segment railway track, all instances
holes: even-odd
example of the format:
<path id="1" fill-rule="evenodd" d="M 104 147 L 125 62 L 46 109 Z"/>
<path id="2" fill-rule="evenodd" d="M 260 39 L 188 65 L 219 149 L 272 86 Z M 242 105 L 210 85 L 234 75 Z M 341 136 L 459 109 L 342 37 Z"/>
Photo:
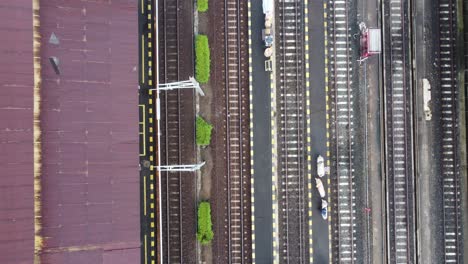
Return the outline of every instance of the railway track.
<path id="1" fill-rule="evenodd" d="M 225 59 L 224 66 L 226 106 L 226 151 L 227 173 L 226 177 L 227 183 L 227 242 L 227 263 L 251 263 L 251 234 L 250 193 L 250 161 L 248 115 L 249 94 L 248 85 L 248 61 L 247 35 L 247 10 L 246 1 L 240 0 L 225 0 L 224 15 L 224 31 Z"/>
<path id="2" fill-rule="evenodd" d="M 386 84 L 385 98 L 386 136 L 386 144 L 387 162 L 386 166 L 387 178 L 387 235 L 388 257 L 389 263 L 415 263 L 414 240 L 414 177 L 413 170 L 411 98 L 410 77 L 408 71 L 410 61 L 409 57 L 408 20 L 408 9 L 403 0 L 393 0 L 387 3 L 386 10 L 388 17 L 385 26 L 387 30 L 385 37 L 388 43 L 387 60 Z"/>
<path id="3" fill-rule="evenodd" d="M 459 161 L 457 145 L 458 139 L 458 113 L 457 104 L 458 90 L 456 60 L 456 53 L 455 49 L 456 45 L 456 7 L 454 2 L 450 0 L 440 0 L 438 9 L 439 15 L 440 38 L 439 43 L 441 98 L 441 107 L 442 157 L 443 193 L 443 211 L 444 233 L 444 257 L 445 263 L 461 263 L 460 243 L 461 237 L 460 189 L 459 169 Z"/>
<path id="4" fill-rule="evenodd" d="M 183 236 L 182 227 L 183 222 L 182 201 L 182 172 L 161 172 L 162 182 L 163 216 L 163 242 L 163 258 L 165 263 L 184 263 L 182 247 Z M 160 54 L 164 54 L 160 58 L 160 76 L 159 78 L 161 82 L 171 82 L 179 80 L 179 22 L 178 12 L 179 0 L 159 0 L 159 9 L 164 11 L 159 12 Z M 161 93 L 161 125 L 161 147 L 165 155 L 161 156 L 162 164 L 181 164 L 181 132 L 181 98 L 179 89 Z"/>
<path id="5" fill-rule="evenodd" d="M 354 263 L 356 260 L 356 226 L 355 222 L 356 214 L 354 176 L 354 168 L 353 164 L 354 154 L 354 136 L 355 130 L 353 121 L 354 117 L 353 94 L 352 85 L 353 73 L 351 56 L 351 37 L 348 12 L 349 8 L 348 4 L 348 0 L 333 0 L 332 41 L 333 49 L 331 63 L 332 96 L 333 101 L 332 118 L 335 122 L 332 129 L 336 142 L 333 150 L 336 158 L 333 162 L 336 175 L 335 184 L 337 193 L 334 204 L 336 221 L 334 225 L 336 232 L 334 233 L 333 242 L 335 250 L 333 250 L 333 258 L 335 262 L 344 263 Z"/>
<path id="6" fill-rule="evenodd" d="M 303 26 L 304 22 L 303 13 L 303 1 L 297 0 L 279 0 L 277 4 L 277 23 L 276 28 L 277 36 L 277 63 L 278 111 L 278 200 L 279 255 L 280 263 L 305 263 L 308 259 L 308 245 L 305 212 L 306 208 L 305 193 L 305 152 L 304 125 L 305 119 L 304 92 L 304 65 Z"/>

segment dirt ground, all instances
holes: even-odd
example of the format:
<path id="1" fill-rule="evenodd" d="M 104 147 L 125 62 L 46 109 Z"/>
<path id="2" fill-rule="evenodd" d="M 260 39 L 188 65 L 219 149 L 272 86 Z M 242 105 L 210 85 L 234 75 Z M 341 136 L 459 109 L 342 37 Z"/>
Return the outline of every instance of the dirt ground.
<path id="1" fill-rule="evenodd" d="M 200 173 L 200 183 L 198 187 L 198 201 L 206 200 L 210 200 L 211 196 L 211 189 L 212 183 L 211 178 L 213 166 L 213 159 L 211 153 L 211 146 L 204 148 L 199 148 L 199 160 L 206 162 Z M 198 115 L 202 117 L 209 122 L 213 124 L 211 108 L 213 96 L 211 83 L 201 85 L 201 86 L 206 96 L 198 96 Z M 207 13 L 198 13 L 198 21 L 195 21 L 196 28 L 198 29 L 198 34 L 207 34 L 209 31 L 209 18 Z M 198 244 L 197 249 L 198 247 L 201 251 L 199 263 L 206 264 L 212 263 L 212 249 L 211 245 L 203 245 Z"/>

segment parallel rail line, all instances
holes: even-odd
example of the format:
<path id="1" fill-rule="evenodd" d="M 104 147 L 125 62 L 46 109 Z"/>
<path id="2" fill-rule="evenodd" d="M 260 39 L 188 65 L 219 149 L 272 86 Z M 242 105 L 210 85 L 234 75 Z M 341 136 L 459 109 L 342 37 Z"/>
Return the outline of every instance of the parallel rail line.
<path id="1" fill-rule="evenodd" d="M 304 91 L 304 59 L 303 26 L 304 22 L 303 1 L 297 0 L 280 0 L 277 4 L 277 42 L 277 73 L 279 93 L 278 102 L 279 107 L 278 140 L 278 197 L 279 215 L 278 219 L 279 231 L 279 258 L 282 263 L 305 263 L 308 258 L 308 245 L 305 213 L 306 207 L 304 187 L 305 187 L 305 155 L 304 124 L 305 120 Z"/>
<path id="2" fill-rule="evenodd" d="M 444 241 L 444 257 L 445 263 L 461 263 L 460 243 L 461 237 L 461 222 L 459 164 L 458 150 L 456 142 L 458 142 L 458 110 L 457 105 L 458 87 L 457 78 L 455 41 L 456 37 L 456 7 L 454 1 L 450 0 L 439 0 L 439 17 L 440 37 L 439 47 L 440 65 L 441 69 L 440 74 L 441 94 L 442 148 L 443 201 Z"/>
<path id="3" fill-rule="evenodd" d="M 227 243 L 228 248 L 227 257 L 228 263 L 251 263 L 251 242 L 250 193 L 250 170 L 248 165 L 250 161 L 248 123 L 248 71 L 246 37 L 247 22 L 246 11 L 246 1 L 240 0 L 224 0 L 224 29 L 225 60 L 224 70 L 225 75 L 226 117 L 226 151 L 227 173 L 226 177 L 227 183 L 227 234 Z"/>
<path id="4" fill-rule="evenodd" d="M 165 219 L 163 219 L 163 224 L 165 221 L 165 230 L 161 230 L 163 233 L 164 239 L 163 243 L 164 247 L 163 258 L 165 263 L 184 263 L 182 245 L 183 238 L 182 227 L 183 222 L 182 201 L 182 175 L 180 172 L 174 173 L 165 172 L 160 174 L 164 181 L 162 185 L 166 187 L 161 196 L 165 202 L 162 209 L 165 214 Z M 178 12 L 179 0 L 160 0 L 159 10 L 163 10 L 163 12 L 159 12 L 160 42 L 160 53 L 165 55 L 160 57 L 160 66 L 163 70 L 159 79 L 163 82 L 179 81 L 179 21 Z M 161 143 L 162 147 L 165 151 L 165 155 L 162 156 L 164 164 L 180 164 L 182 151 L 181 146 L 181 127 L 180 123 L 181 117 L 181 98 L 179 90 L 174 90 L 161 93 L 161 109 L 165 109 L 161 116 L 162 120 L 161 125 L 162 138 Z"/>
<path id="5" fill-rule="evenodd" d="M 356 260 L 356 231 L 355 220 L 356 216 L 355 201 L 354 172 L 353 160 L 354 158 L 354 114 L 353 103 L 352 80 L 353 74 L 351 56 L 351 37 L 348 12 L 349 7 L 348 0 L 334 0 L 333 3 L 332 39 L 333 49 L 331 62 L 332 86 L 334 90 L 333 99 L 335 125 L 332 132 L 335 134 L 336 142 L 335 150 L 336 161 L 335 159 L 337 198 L 335 207 L 336 225 L 337 231 L 333 238 L 336 245 L 336 251 L 333 253 L 335 261 L 341 263 L 354 263 Z"/>
<path id="6" fill-rule="evenodd" d="M 385 65 L 389 67 L 385 102 L 386 118 L 386 140 L 387 162 L 386 166 L 387 174 L 387 198 L 388 214 L 387 218 L 388 230 L 388 255 L 389 263 L 414 263 L 414 205 L 414 183 L 413 166 L 411 118 L 411 93 L 407 69 L 409 62 L 408 20 L 404 0 L 391 0 L 388 4 L 389 17 L 387 21 L 389 47 L 389 62 Z"/>

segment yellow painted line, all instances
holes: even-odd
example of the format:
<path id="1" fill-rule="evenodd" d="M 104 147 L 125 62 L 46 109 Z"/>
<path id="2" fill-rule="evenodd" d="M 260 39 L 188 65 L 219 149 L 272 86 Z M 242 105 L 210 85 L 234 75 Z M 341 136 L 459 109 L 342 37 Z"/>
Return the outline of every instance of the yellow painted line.
<path id="1" fill-rule="evenodd" d="M 141 71 L 142 73 L 141 81 L 144 85 L 145 73 L 145 64 L 144 47 L 144 37 L 142 34 L 141 39 L 142 37 L 141 49 L 142 65 Z"/>
<path id="2" fill-rule="evenodd" d="M 326 103 L 326 134 L 327 138 L 326 143 L 327 149 L 326 153 L 327 157 L 327 166 L 330 167 L 330 131 L 329 133 L 330 128 L 329 124 L 330 120 L 329 113 L 329 98 L 328 94 L 329 90 L 328 83 L 328 41 L 327 36 L 328 38 L 327 25 L 328 27 L 327 18 L 327 3 L 325 2 L 323 3 L 324 15 L 324 44 L 325 50 L 324 48 L 325 57 L 324 61 L 325 67 L 325 81 Z M 329 216 L 328 219 L 328 232 L 329 242 L 328 246 L 329 250 L 329 263 L 333 263 L 332 246 L 332 233 L 331 229 L 332 213 L 331 215 L 332 207 L 331 209 L 331 202 L 328 207 Z M 331 192 L 330 182 L 330 176 L 327 180 L 328 187 L 327 190 L 327 195 L 329 196 Z"/>
<path id="3" fill-rule="evenodd" d="M 144 14 L 144 5 L 143 0 L 141 0 L 141 14 Z"/>
<path id="4" fill-rule="evenodd" d="M 144 180 L 143 182 L 144 188 L 143 186 L 144 194 L 144 213 L 145 217 L 147 213 L 146 212 L 146 176 L 144 176 Z M 146 250 L 145 251 L 146 253 Z"/>
<path id="5" fill-rule="evenodd" d="M 145 250 L 143 251 L 145 251 L 144 256 L 145 254 L 145 264 L 147 263 L 147 235 L 145 235 L 144 238 L 144 246 Z"/>
<path id="6" fill-rule="evenodd" d="M 139 104 L 139 108 L 142 112 L 142 122 L 139 123 L 142 124 L 143 124 L 143 132 L 142 130 L 143 138 L 143 153 L 140 153 L 140 156 L 145 156 L 146 154 L 146 122 L 145 105 L 141 104 L 140 106 Z"/>

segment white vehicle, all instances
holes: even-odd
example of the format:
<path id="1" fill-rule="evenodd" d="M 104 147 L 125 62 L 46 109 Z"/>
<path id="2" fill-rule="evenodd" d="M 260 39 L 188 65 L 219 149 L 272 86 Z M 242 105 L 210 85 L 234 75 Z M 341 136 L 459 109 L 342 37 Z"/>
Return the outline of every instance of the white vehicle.
<path id="1" fill-rule="evenodd" d="M 324 160 L 322 156 L 320 154 L 317 159 L 317 173 L 319 177 L 323 177 L 325 175 L 325 171 Z"/>
<path id="2" fill-rule="evenodd" d="M 328 215 L 328 211 L 327 208 L 328 204 L 326 200 L 322 199 L 322 207 L 321 212 L 322 218 L 326 220 Z"/>
<path id="3" fill-rule="evenodd" d="M 324 187 L 322 181 L 318 178 L 316 178 L 316 185 L 319 192 L 321 198 L 324 198 L 325 196 L 325 192 Z"/>

